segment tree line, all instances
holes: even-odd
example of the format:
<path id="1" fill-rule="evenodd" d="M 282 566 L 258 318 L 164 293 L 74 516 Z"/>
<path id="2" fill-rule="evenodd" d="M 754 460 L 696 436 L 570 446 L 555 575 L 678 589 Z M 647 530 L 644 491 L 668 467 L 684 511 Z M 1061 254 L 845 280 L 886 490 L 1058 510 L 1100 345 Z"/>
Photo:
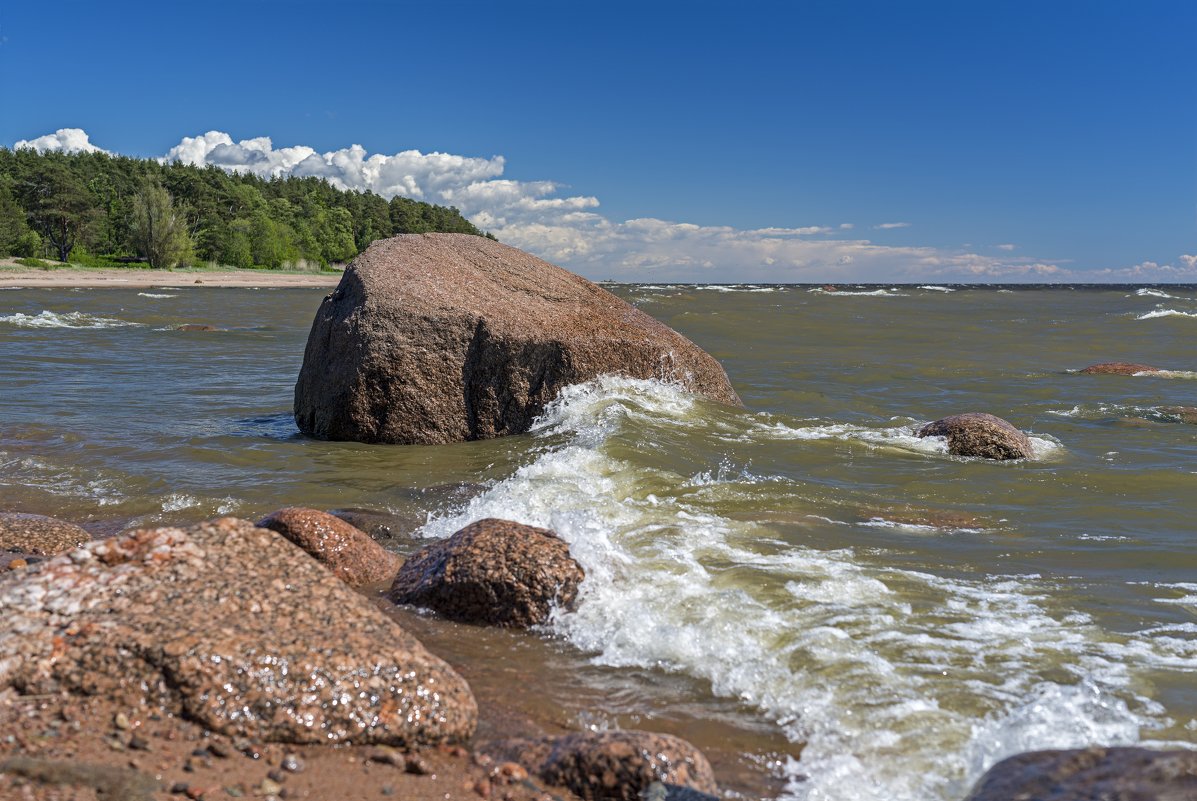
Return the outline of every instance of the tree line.
<path id="1" fill-rule="evenodd" d="M 219 168 L 95 153 L 65 153 L 0 148 L 0 256 L 46 257 L 92 265 L 145 262 L 156 269 L 207 263 L 244 268 L 323 267 L 348 261 L 377 239 L 404 233 L 445 232 L 484 235 L 455 209 L 396 196 L 389 201 L 369 191 L 340 190 L 318 177 L 265 178 Z"/>

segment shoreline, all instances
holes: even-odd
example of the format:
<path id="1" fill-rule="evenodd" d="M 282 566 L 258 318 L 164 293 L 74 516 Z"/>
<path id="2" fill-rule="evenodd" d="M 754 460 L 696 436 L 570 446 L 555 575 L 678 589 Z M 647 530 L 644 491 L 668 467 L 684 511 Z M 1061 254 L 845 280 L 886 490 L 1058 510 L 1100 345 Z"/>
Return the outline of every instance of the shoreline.
<path id="1" fill-rule="evenodd" d="M 197 286 L 224 288 L 333 288 L 340 282 L 342 272 L 310 273 L 258 270 L 166 270 L 62 267 L 48 270 L 13 265 L 10 260 L 0 260 L 0 288 L 123 288 L 146 289 L 160 287 L 178 288 Z"/>

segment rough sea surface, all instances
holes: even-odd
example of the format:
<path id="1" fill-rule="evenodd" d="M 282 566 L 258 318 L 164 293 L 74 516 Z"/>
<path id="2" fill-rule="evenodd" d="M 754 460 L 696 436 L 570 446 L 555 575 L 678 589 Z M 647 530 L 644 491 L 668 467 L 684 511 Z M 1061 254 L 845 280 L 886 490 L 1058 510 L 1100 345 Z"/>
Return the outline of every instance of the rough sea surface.
<path id="1" fill-rule="evenodd" d="M 567 390 L 526 436 L 441 447 L 372 446 L 314 441 L 296 434 L 290 398 L 320 290 L 6 290 L 0 293 L 0 509 L 55 515 L 103 530 L 232 514 L 252 519 L 285 505 L 387 510 L 417 537 L 442 537 L 483 516 L 505 517 L 559 531 L 587 571 L 576 612 L 559 614 L 546 632 L 479 634 L 494 664 L 520 662 L 571 726 L 665 728 L 740 760 L 732 785 L 748 796 L 769 785 L 788 798 L 827 801 L 959 799 L 993 761 L 1024 750 L 1096 744 L 1197 744 L 1197 429 L 1168 407 L 1197 406 L 1197 287 L 1040 288 L 712 286 L 642 285 L 609 287 L 720 358 L 747 408 L 720 407 L 660 383 L 608 378 Z M 913 435 L 927 421 L 968 410 L 995 413 L 1032 434 L 1036 459 L 993 464 L 949 456 L 943 442 Z M 1075 370 L 1102 361 L 1141 362 L 1170 370 L 1162 376 L 1084 376 Z M 221 331 L 176 331 L 185 323 L 214 325 Z M 555 676 L 572 688 L 554 695 Z"/>

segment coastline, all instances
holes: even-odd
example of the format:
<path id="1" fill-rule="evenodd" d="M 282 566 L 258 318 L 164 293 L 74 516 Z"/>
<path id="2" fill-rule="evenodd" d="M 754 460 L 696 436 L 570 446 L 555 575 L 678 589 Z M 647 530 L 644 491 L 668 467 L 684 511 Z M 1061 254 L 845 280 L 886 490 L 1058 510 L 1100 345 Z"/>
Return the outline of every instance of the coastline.
<path id="1" fill-rule="evenodd" d="M 204 269 L 160 270 L 121 268 L 99 269 L 76 267 L 62 267 L 46 270 L 15 265 L 12 260 L 0 260 L 0 288 L 93 288 L 97 287 L 146 289 L 157 287 L 181 288 L 198 285 L 221 288 L 304 288 L 335 287 L 342 277 L 340 272 L 316 273 L 258 270 L 208 270 Z"/>

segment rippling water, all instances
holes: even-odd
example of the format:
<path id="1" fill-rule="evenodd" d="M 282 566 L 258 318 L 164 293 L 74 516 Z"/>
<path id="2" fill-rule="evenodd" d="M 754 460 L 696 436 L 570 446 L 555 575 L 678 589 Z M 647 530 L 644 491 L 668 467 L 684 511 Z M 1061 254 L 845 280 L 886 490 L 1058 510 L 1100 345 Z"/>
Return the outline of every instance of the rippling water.
<path id="1" fill-rule="evenodd" d="M 661 383 L 609 378 L 567 390 L 526 436 L 443 447 L 392 447 L 318 442 L 299 437 L 290 418 L 291 389 L 321 290 L 17 290 L 0 292 L 0 506 L 87 521 L 99 530 L 230 513 L 252 518 L 286 504 L 389 509 L 421 537 L 444 536 L 479 516 L 502 516 L 556 529 L 588 571 L 579 606 L 540 636 L 486 634 L 488 658 L 555 664 L 580 688 L 554 697 L 576 726 L 657 722 L 764 773 L 774 772 L 792 799 L 960 799 L 981 771 L 1001 756 L 1034 748 L 1106 743 L 1197 742 L 1197 557 L 1190 548 L 1197 509 L 1197 431 L 1168 407 L 1197 405 L 1197 365 L 1189 345 L 1197 324 L 1197 287 L 982 289 L 929 286 L 888 288 L 621 286 L 612 290 L 695 340 L 722 361 L 747 408 L 710 405 Z M 941 442 L 912 436 L 925 421 L 967 410 L 992 412 L 1033 433 L 1036 459 L 1002 464 L 950 457 Z M 1082 376 L 1071 371 L 1097 361 L 1145 362 L 1171 371 L 1163 377 Z M 213 332 L 173 330 L 185 322 L 219 327 Z M 750 778 L 737 780 L 745 795 L 760 789 Z"/>

